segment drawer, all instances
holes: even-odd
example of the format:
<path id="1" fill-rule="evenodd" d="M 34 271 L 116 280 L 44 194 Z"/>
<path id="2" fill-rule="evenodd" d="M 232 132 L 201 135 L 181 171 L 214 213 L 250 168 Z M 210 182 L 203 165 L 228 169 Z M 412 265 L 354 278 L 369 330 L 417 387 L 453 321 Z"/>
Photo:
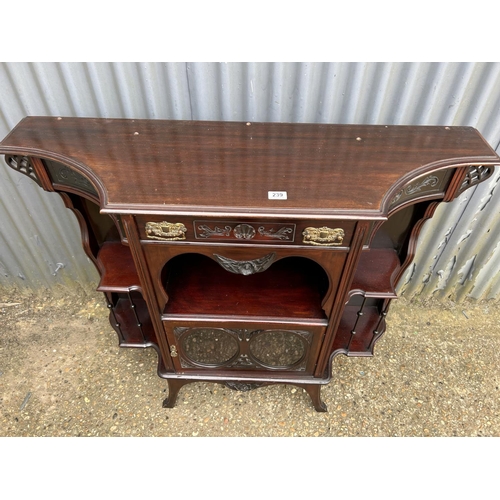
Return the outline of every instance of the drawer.
<path id="1" fill-rule="evenodd" d="M 181 241 L 201 243 L 224 242 L 239 244 L 298 245 L 334 247 L 345 247 L 349 246 L 355 228 L 356 220 L 286 220 L 272 221 L 217 219 L 178 217 L 155 215 L 139 215 L 135 217 L 141 240 L 150 241 L 160 241 L 177 242 Z"/>

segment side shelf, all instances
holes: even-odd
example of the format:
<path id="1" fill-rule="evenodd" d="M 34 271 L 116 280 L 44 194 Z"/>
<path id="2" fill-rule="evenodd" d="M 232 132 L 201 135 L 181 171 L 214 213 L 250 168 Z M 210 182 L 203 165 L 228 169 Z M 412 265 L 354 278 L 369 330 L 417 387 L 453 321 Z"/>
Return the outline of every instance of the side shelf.
<path id="1" fill-rule="evenodd" d="M 400 262 L 397 254 L 395 250 L 391 248 L 373 248 L 362 252 L 352 283 L 350 295 L 359 293 L 367 297 L 396 298 L 394 287 L 394 278 L 400 268 Z"/>
<path id="2" fill-rule="evenodd" d="M 115 304 L 110 308 L 111 312 L 110 323 L 118 334 L 120 341 L 120 346 L 125 347 L 146 347 L 153 344 L 157 346 L 157 339 L 144 299 L 137 292 L 127 296 L 120 294 L 116 297 Z"/>
<path id="3" fill-rule="evenodd" d="M 385 331 L 385 318 L 391 299 L 397 298 L 395 290 L 395 279 L 401 267 L 401 263 L 397 251 L 393 248 L 392 240 L 381 232 L 375 239 L 375 247 L 364 250 L 361 254 L 353 279 L 348 296 L 348 300 L 344 309 L 332 349 L 332 354 L 338 354 L 342 353 L 348 356 L 372 356 L 375 343 Z"/>
<path id="4" fill-rule="evenodd" d="M 342 353 L 348 356 L 373 356 L 373 347 L 376 341 L 381 335 L 385 329 L 385 314 L 381 313 L 378 307 L 372 305 L 363 307 L 362 311 L 360 316 L 360 309 L 356 306 L 346 306 L 342 318 L 335 340 L 333 348 L 333 352 Z"/>
<path id="5" fill-rule="evenodd" d="M 127 292 L 134 289 L 140 289 L 140 282 L 132 256 L 129 247 L 122 244 L 118 241 L 111 241 L 103 244 L 98 253 L 97 260 L 99 266 L 101 270 L 101 279 L 97 290 L 103 292 Z"/>

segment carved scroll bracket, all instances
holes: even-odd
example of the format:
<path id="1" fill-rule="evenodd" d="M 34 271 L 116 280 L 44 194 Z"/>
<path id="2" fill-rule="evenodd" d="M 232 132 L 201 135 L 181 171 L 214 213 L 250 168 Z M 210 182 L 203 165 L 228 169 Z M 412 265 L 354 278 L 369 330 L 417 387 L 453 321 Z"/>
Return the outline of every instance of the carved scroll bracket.
<path id="1" fill-rule="evenodd" d="M 395 204 L 401 199 L 404 194 L 406 197 L 410 197 L 416 194 L 421 192 L 430 190 L 435 187 L 439 184 L 440 180 L 436 175 L 430 175 L 415 183 L 409 184 L 403 189 L 397 193 L 391 201 L 391 207 Z"/>

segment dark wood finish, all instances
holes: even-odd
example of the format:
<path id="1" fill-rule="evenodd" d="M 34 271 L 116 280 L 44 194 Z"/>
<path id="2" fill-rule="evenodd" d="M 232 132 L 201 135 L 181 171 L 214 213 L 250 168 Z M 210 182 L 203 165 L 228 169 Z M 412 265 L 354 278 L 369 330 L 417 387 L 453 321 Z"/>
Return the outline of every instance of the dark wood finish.
<path id="1" fill-rule="evenodd" d="M 372 296 L 396 298 L 394 283 L 395 283 L 395 275 L 399 270 L 401 266 L 397 253 L 393 248 L 373 248 L 362 253 L 355 272 L 353 281 L 351 285 L 350 295 L 356 293 L 361 293 L 366 296 Z"/>
<path id="2" fill-rule="evenodd" d="M 141 249 L 144 256 L 145 264 L 150 270 L 152 283 L 159 308 L 163 311 L 168 300 L 168 296 L 164 286 L 164 272 L 169 261 L 177 256 L 189 253 L 194 253 L 215 259 L 215 254 L 239 261 L 243 261 L 263 258 L 271 253 L 275 253 L 277 262 L 283 258 L 301 256 L 309 259 L 319 264 L 327 275 L 329 280 L 329 288 L 323 298 L 321 306 L 327 315 L 331 309 L 337 292 L 337 285 L 342 275 L 347 254 L 343 249 L 331 248 L 326 251 L 313 247 L 304 247 L 299 250 L 292 247 L 279 246 L 221 245 L 210 244 L 200 245 L 178 242 L 167 243 L 163 242 L 153 243 L 149 242 L 143 244 Z"/>
<path id="3" fill-rule="evenodd" d="M 44 190 L 49 191 L 54 191 L 51 180 L 43 163 L 41 159 L 36 157 L 30 157 L 30 161 L 36 173 L 37 178 L 39 179 L 40 183 Z"/>
<path id="4" fill-rule="evenodd" d="M 312 377 L 319 348 L 325 332 L 324 325 L 262 321 L 244 318 L 239 323 L 237 318 L 225 321 L 211 321 L 206 318 L 195 320 L 169 318 L 164 323 L 166 335 L 171 345 L 176 345 L 176 352 L 173 360 L 177 373 L 189 378 L 193 375 L 215 379 L 230 380 L 236 378 L 258 380 L 297 380 L 297 378 Z M 195 343 L 204 345 L 205 356 L 193 355 L 192 348 Z M 199 337 L 200 333 L 207 335 L 203 341 Z M 286 339 L 281 343 L 274 338 Z"/>
<path id="5" fill-rule="evenodd" d="M 121 347 L 141 347 L 158 346 L 156 335 L 150 319 L 146 303 L 138 293 L 130 295 L 124 294 L 117 294 L 115 303 L 112 306 L 113 317 L 111 323 L 113 327 L 118 334 Z"/>
<path id="6" fill-rule="evenodd" d="M 127 292 L 134 289 L 140 289 L 140 282 L 132 255 L 129 247 L 115 241 L 111 241 L 103 243 L 97 256 L 98 265 L 101 270 L 101 279 L 97 289 L 98 291 L 107 292 Z"/>
<path id="7" fill-rule="evenodd" d="M 83 203 L 83 199 L 76 197 L 70 193 L 63 192 L 59 192 L 65 206 L 72 211 L 76 218 L 79 225 L 80 232 L 81 234 L 82 246 L 86 254 L 91 260 L 95 266 L 99 268 L 97 261 L 97 255 L 99 248 L 94 233 L 90 230 L 91 226 L 85 211 Z"/>
<path id="8" fill-rule="evenodd" d="M 148 213 L 153 209 L 159 211 L 186 210 L 198 212 L 200 207 L 219 213 L 252 209 L 259 213 L 294 212 L 302 217 L 309 211 L 330 212 L 334 211 L 380 213 L 384 207 L 410 179 L 440 167 L 498 162 L 498 156 L 472 127 L 419 127 L 351 125 L 260 123 L 143 120 L 37 117 L 26 117 L 2 143 L 2 151 L 8 154 L 25 154 L 55 160 L 72 167 L 98 189 L 103 209 L 121 212 L 143 210 Z M 287 200 L 267 200 L 268 190 L 288 192 Z M 133 180 L 122 172 L 133 167 Z"/>
<path id="9" fill-rule="evenodd" d="M 311 246 L 304 242 L 303 232 L 308 227 L 318 227 L 318 221 L 314 219 L 291 220 L 281 219 L 269 221 L 258 221 L 241 217 L 232 221 L 224 219 L 215 220 L 180 216 L 175 216 L 175 222 L 184 224 L 186 230 L 183 241 L 201 244 L 218 243 L 222 242 L 244 244 L 291 245 L 298 245 Z M 342 229 L 343 233 L 342 243 L 334 246 L 338 248 L 345 248 L 349 247 L 356 225 L 356 220 L 345 220 L 331 219 L 321 221 L 321 225 L 334 229 Z M 148 223 L 172 222 L 164 215 L 151 215 L 139 215 L 135 217 L 141 240 L 152 242 L 152 238 L 147 236 L 146 227 Z M 289 229 L 282 239 L 272 237 L 273 232 L 278 234 L 281 229 Z M 243 232 L 242 227 L 246 229 L 248 233 L 245 238 L 235 236 Z M 211 234 L 209 230 L 217 230 L 216 234 Z M 204 233 L 208 237 L 201 237 Z"/>
<path id="10" fill-rule="evenodd" d="M 6 155 L 9 166 L 38 183 L 45 190 L 58 192 L 77 218 L 85 251 L 101 273 L 98 289 L 104 293 L 110 312 L 110 320 L 122 347 L 152 347 L 158 352 L 158 374 L 169 382 L 169 395 L 163 406 L 172 408 L 183 385 L 198 380 L 213 381 L 242 392 L 274 383 L 293 384 L 305 389 L 317 411 L 327 411 L 319 390 L 330 380 L 334 356 L 372 356 L 375 344 L 385 331 L 385 319 L 399 279 L 414 257 L 419 233 L 440 202 L 453 200 L 465 190 L 489 178 L 500 159 L 475 129 L 467 127 L 424 127 L 94 119 L 84 118 L 26 117 L 0 144 L 0 153 Z"/>
<path id="11" fill-rule="evenodd" d="M 309 260 L 302 258 L 293 258 L 283 259 L 273 264 L 268 271 L 246 276 L 226 271 L 214 260 L 198 254 L 185 254 L 172 260 L 171 265 L 165 280 L 165 288 L 169 298 L 164 311 L 164 315 L 180 315 L 207 316 L 205 315 L 293 318 L 309 319 L 316 322 L 320 319 L 326 325 L 326 317 L 321 305 L 323 296 L 328 288 L 327 276 L 320 266 Z"/>
<path id="12" fill-rule="evenodd" d="M 151 293 L 153 287 L 150 274 L 145 261 L 135 223 L 131 216 L 124 216 L 122 220 L 125 232 L 129 241 L 132 255 L 136 264 L 137 270 L 144 293 L 144 298 L 147 304 L 150 316 L 159 341 L 160 357 L 170 372 L 174 372 L 174 368 L 167 339 L 160 333 L 163 329 L 160 315 L 161 311 L 158 308 L 155 302 L 153 293 Z"/>
<path id="13" fill-rule="evenodd" d="M 333 306 L 328 327 L 317 364 L 315 375 L 319 377 L 324 375 L 324 368 L 330 355 L 331 347 L 334 341 L 346 298 L 348 294 L 353 277 L 367 233 L 369 225 L 367 221 L 359 221 L 351 250 L 348 255 L 346 263 L 340 283 L 337 291 L 336 300 Z"/>
<path id="14" fill-rule="evenodd" d="M 342 353 L 351 356 L 373 356 L 372 348 L 375 342 L 383 332 L 385 327 L 385 320 L 381 325 L 380 311 L 374 306 L 365 307 L 363 316 L 356 329 L 356 333 L 351 337 L 353 327 L 356 321 L 359 308 L 355 306 L 346 306 L 344 310 L 332 351 L 335 354 Z"/>

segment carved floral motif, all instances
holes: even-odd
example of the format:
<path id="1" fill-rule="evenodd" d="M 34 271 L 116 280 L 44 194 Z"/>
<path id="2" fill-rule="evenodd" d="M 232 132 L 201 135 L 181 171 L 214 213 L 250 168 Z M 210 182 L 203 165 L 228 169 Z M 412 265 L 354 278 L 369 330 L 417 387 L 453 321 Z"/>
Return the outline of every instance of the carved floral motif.
<path id="1" fill-rule="evenodd" d="M 212 368 L 221 367 L 249 369 L 260 368 L 301 371 L 305 370 L 307 359 L 306 355 L 313 338 L 313 332 L 301 330 L 286 330 L 280 329 L 272 330 L 233 329 L 202 327 L 176 327 L 172 330 L 182 348 L 179 352 L 181 366 L 185 368 L 203 366 Z M 249 351 L 241 344 L 249 342 Z"/>
<path id="2" fill-rule="evenodd" d="M 213 229 L 207 225 L 203 224 L 198 226 L 198 231 L 197 236 L 201 238 L 207 238 L 221 236 L 230 236 L 231 230 L 231 226 L 226 225 L 223 229 L 217 226 Z"/>
<path id="3" fill-rule="evenodd" d="M 405 197 L 410 197 L 418 193 L 427 191 L 437 187 L 441 179 L 435 175 L 428 175 L 423 179 L 414 183 L 409 184 L 399 191 L 394 197 L 391 201 L 391 206 L 395 204 L 405 195 Z"/>
<path id="4" fill-rule="evenodd" d="M 270 238 L 284 240 L 289 240 L 290 238 L 289 234 L 293 234 L 293 228 L 289 227 L 283 227 L 276 231 L 272 228 L 266 232 L 264 226 L 260 226 L 258 229 L 259 234 Z"/>
<path id="5" fill-rule="evenodd" d="M 224 385 L 230 389 L 239 391 L 243 392 L 247 392 L 254 389 L 261 387 L 264 383 L 247 383 L 235 382 L 227 381 Z"/>
<path id="6" fill-rule="evenodd" d="M 79 173 L 65 166 L 63 166 L 57 170 L 57 172 L 55 181 L 59 183 L 64 184 L 70 185 L 75 187 L 79 187 L 86 191 L 96 192 L 93 186 L 89 180 Z"/>
<path id="7" fill-rule="evenodd" d="M 430 175 L 417 183 L 408 185 L 404 190 L 405 194 L 412 195 L 416 193 L 421 191 L 425 188 L 432 188 L 436 186 L 439 182 L 439 178 L 434 175 Z"/>
<path id="8" fill-rule="evenodd" d="M 293 241 L 295 232 L 295 224 L 284 225 L 279 223 L 268 224 L 260 222 L 252 224 L 244 223 L 235 223 L 216 221 L 194 221 L 195 234 L 196 238 L 205 239 L 214 238 L 244 240 L 251 240 L 258 236 L 262 239 L 278 240 L 283 241 Z"/>
<path id="9" fill-rule="evenodd" d="M 253 239 L 256 233 L 255 229 L 253 226 L 246 224 L 239 224 L 234 228 L 233 232 L 236 238 L 239 239 Z"/>

